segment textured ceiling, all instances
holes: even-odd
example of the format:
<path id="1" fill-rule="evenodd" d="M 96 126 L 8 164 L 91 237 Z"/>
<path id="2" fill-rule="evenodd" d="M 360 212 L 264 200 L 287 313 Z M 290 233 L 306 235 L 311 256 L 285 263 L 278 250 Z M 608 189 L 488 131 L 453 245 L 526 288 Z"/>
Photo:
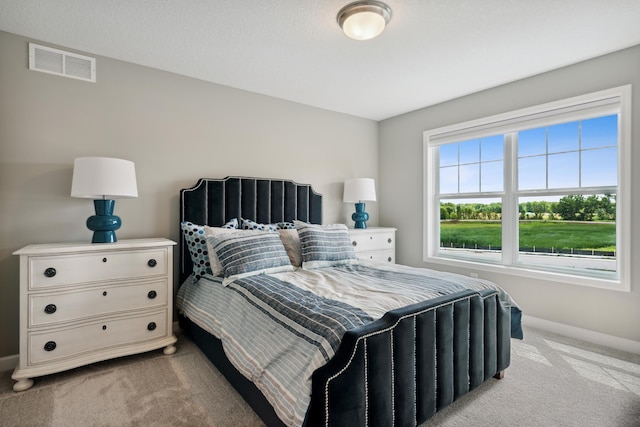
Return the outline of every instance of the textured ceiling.
<path id="1" fill-rule="evenodd" d="M 391 22 L 381 37 L 368 41 L 354 41 L 343 35 L 336 22 L 336 13 L 349 0 L 0 0 L 0 30 L 96 55 L 109 57 L 300 103 L 375 120 L 383 119 L 632 46 L 640 44 L 640 0 L 386 0 L 393 11 Z"/>

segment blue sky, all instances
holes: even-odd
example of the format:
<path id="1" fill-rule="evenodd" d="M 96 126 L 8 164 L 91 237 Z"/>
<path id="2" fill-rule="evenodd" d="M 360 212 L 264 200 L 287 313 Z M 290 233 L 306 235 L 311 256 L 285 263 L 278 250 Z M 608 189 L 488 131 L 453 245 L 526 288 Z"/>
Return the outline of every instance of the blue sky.
<path id="1" fill-rule="evenodd" d="M 518 189 L 523 190 L 538 190 L 574 187 L 613 186 L 617 185 L 617 147 L 618 131 L 617 114 L 592 119 L 521 131 L 518 135 Z M 503 135 L 484 138 L 440 146 L 440 194 L 502 191 L 503 151 Z"/>

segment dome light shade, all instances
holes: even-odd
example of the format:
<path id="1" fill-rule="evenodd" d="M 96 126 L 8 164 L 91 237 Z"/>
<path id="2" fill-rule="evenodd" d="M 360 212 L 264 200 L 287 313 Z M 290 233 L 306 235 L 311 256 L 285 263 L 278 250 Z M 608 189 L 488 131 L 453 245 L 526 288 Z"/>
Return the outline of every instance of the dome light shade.
<path id="1" fill-rule="evenodd" d="M 390 7 L 381 2 L 375 1 L 358 1 L 349 4 L 344 7 L 338 12 L 337 19 L 338 23 L 348 37 L 357 40 L 368 40 L 380 35 L 390 20 L 392 15 Z"/>

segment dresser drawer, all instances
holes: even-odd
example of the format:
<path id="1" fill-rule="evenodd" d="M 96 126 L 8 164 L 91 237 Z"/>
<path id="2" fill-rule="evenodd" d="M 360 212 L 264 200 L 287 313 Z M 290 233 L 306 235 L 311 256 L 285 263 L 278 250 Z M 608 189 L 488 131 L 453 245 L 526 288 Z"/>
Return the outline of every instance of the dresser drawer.
<path id="1" fill-rule="evenodd" d="M 29 262 L 29 289 L 39 289 L 56 286 L 96 282 L 121 279 L 134 279 L 167 274 L 167 250 L 163 248 L 157 248 L 148 250 L 112 251 L 98 252 L 86 254 L 63 255 L 30 257 Z"/>
<path id="2" fill-rule="evenodd" d="M 357 252 L 361 252 L 374 250 L 391 249 L 395 248 L 395 243 L 394 238 L 395 234 L 392 230 L 391 232 L 352 233 L 351 236 L 352 244 Z"/>
<path id="3" fill-rule="evenodd" d="M 365 260 L 380 262 L 384 262 L 395 263 L 395 250 L 380 250 L 376 251 L 372 251 L 358 252 L 356 254 L 358 259 Z"/>
<path id="4" fill-rule="evenodd" d="M 28 344 L 29 365 L 39 364 L 86 354 L 117 346 L 140 343 L 149 340 L 160 338 L 167 335 L 167 309 L 148 314 L 82 324 L 66 328 L 61 328 L 49 331 L 33 332 L 28 332 Z"/>
<path id="5" fill-rule="evenodd" d="M 51 293 L 29 294 L 29 327 L 38 327 L 103 315 L 167 305 L 168 280 L 165 278 L 142 283 L 99 286 L 81 290 Z"/>

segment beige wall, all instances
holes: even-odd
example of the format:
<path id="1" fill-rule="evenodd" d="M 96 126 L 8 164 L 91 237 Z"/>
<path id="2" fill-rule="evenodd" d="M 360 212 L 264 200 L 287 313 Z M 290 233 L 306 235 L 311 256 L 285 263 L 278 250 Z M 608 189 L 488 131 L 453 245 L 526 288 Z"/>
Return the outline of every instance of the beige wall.
<path id="1" fill-rule="evenodd" d="M 18 353 L 18 258 L 11 253 L 27 244 L 91 240 L 91 233 L 84 225 L 87 217 L 94 213 L 91 200 L 70 198 L 73 159 L 82 156 L 104 156 L 124 158 L 136 162 L 139 198 L 116 201 L 116 214 L 122 218 L 123 226 L 117 233 L 119 239 L 158 236 L 178 240 L 178 190 L 193 185 L 199 177 L 223 177 L 229 175 L 289 178 L 301 183 L 311 183 L 324 197 L 324 222 L 347 222 L 353 207 L 342 204 L 343 180 L 354 177 L 378 178 L 378 126 L 376 122 L 293 103 L 102 57 L 97 57 L 97 83 L 90 83 L 28 70 L 28 41 L 34 41 L 0 31 L 0 357 Z M 377 205 L 369 202 L 370 224 L 377 225 Z"/>
<path id="2" fill-rule="evenodd" d="M 422 261 L 423 145 L 423 131 L 605 89 L 633 83 L 632 165 L 640 165 L 640 150 L 638 146 L 640 135 L 640 45 L 633 48 L 557 70 L 386 120 L 380 123 L 380 155 L 379 192 L 381 224 L 398 227 L 397 246 L 397 258 L 401 263 L 417 266 L 430 266 Z M 631 228 L 632 238 L 632 293 L 618 292 L 538 280 L 534 277 L 524 278 L 498 274 L 480 273 L 480 277 L 491 279 L 503 286 L 521 305 L 526 315 L 640 342 L 640 253 L 638 245 L 640 238 L 640 226 L 634 221 Z M 640 218 L 640 200 L 637 196 L 640 189 L 640 168 L 632 168 L 632 183 L 636 188 L 632 189 L 632 218 Z M 451 271 L 469 274 L 469 270 L 450 268 Z"/>

